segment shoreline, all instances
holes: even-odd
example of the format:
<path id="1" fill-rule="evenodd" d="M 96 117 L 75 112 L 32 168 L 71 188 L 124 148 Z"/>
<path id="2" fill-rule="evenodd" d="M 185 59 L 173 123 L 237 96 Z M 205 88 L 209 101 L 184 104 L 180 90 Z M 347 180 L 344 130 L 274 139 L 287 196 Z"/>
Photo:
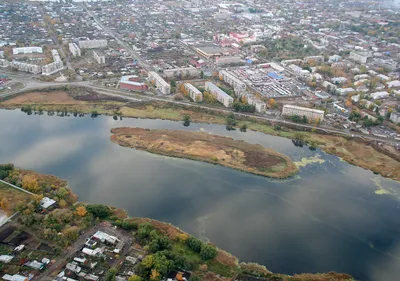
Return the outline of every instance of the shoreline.
<path id="1" fill-rule="evenodd" d="M 185 113 L 191 116 L 192 122 L 224 125 L 226 121 L 226 116 L 202 110 L 195 110 L 160 102 L 141 102 L 133 103 L 120 101 L 92 92 L 86 94 L 56 90 L 48 93 L 38 92 L 26 93 L 0 103 L 0 109 L 17 109 L 28 105 L 46 111 L 64 110 L 70 113 L 80 113 L 89 114 L 95 111 L 99 114 L 121 117 L 155 119 L 181 121 Z M 302 142 L 319 148 L 324 152 L 338 156 L 350 164 L 369 170 L 382 176 L 393 180 L 400 181 L 400 169 L 397 168 L 399 164 L 400 152 L 394 150 L 388 145 L 378 146 L 375 141 L 369 141 L 330 134 L 317 133 L 315 130 L 303 131 L 281 126 L 277 129 L 272 122 L 258 121 L 254 118 L 246 117 L 238 117 L 238 126 L 244 125 L 250 130 L 270 135 L 283 137 L 295 140 L 301 136 Z"/>
<path id="2" fill-rule="evenodd" d="M 298 170 L 293 161 L 287 156 L 265 147 L 236 140 L 226 137 L 199 132 L 195 132 L 174 130 L 151 130 L 139 128 L 132 128 L 120 127 L 122 128 L 112 128 L 110 140 L 115 143 L 121 146 L 146 151 L 150 153 L 172 157 L 192 160 L 217 165 L 252 174 L 277 179 L 286 179 L 296 174 Z"/>
<path id="3" fill-rule="evenodd" d="M 172 245 L 185 245 L 186 241 L 192 236 L 172 224 L 149 218 L 129 217 L 126 211 L 112 206 L 93 204 L 78 201 L 77 197 L 69 187 L 67 182 L 49 174 L 40 174 L 33 171 L 14 167 L 9 174 L 10 179 L 23 175 L 36 180 L 40 187 L 51 186 L 51 190 L 43 189 L 37 189 L 34 200 L 36 201 L 45 196 L 53 197 L 49 194 L 58 194 L 61 190 L 65 190 L 65 199 L 55 198 L 60 205 L 62 201 L 66 201 L 63 207 L 57 206 L 51 213 L 55 212 L 59 213 L 63 212 L 72 211 L 80 223 L 85 222 L 80 228 L 83 233 L 89 232 L 96 228 L 99 224 L 106 223 L 116 226 L 122 230 L 126 231 L 135 237 L 133 233 L 133 229 L 140 230 L 141 226 L 148 224 L 161 235 L 169 240 Z M 249 263 L 239 262 L 238 258 L 210 243 L 204 244 L 215 248 L 216 254 L 212 259 L 200 262 L 199 267 L 189 270 L 194 276 L 198 276 L 202 280 L 226 281 L 234 279 L 243 281 L 255 279 L 265 281 L 273 280 L 290 281 L 297 281 L 308 280 L 323 281 L 327 280 L 338 281 L 355 281 L 349 274 L 332 272 L 326 273 L 303 273 L 291 275 L 270 272 L 265 266 L 250 262 Z M 75 247 L 79 240 L 79 234 L 67 243 L 70 247 L 59 247 L 63 244 L 55 236 L 55 240 L 47 239 L 45 240 L 48 244 L 58 248 L 55 251 L 59 260 L 62 261 L 65 256 L 70 256 L 69 248 Z M 32 216 L 32 213 L 21 212 L 20 217 L 14 221 L 6 224 L 28 232 L 37 236 L 43 235 L 43 230 L 40 225 L 26 226 L 20 222 L 21 218 Z M 101 219 L 93 217 L 90 222 L 85 220 L 90 211 L 89 206 L 101 206 L 108 209 L 109 215 Z M 54 272 L 58 268 L 50 267 L 44 275 Z M 152 255 L 152 251 L 146 250 L 146 245 L 143 248 L 147 255 Z M 193 252 L 188 251 L 181 255 L 189 254 L 193 256 Z M 87 208 L 82 214 L 82 206 Z M 27 208 L 26 205 L 18 208 Z M 18 183 L 23 187 L 24 183 Z M 23 192 L 18 189 L 17 192 Z M 63 230 L 63 238 L 65 233 Z"/>

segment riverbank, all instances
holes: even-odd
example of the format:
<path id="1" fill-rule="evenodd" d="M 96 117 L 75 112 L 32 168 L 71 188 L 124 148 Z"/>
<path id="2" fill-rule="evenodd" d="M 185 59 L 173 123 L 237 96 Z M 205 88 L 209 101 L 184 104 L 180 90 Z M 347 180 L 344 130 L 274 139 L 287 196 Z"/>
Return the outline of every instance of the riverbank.
<path id="1" fill-rule="evenodd" d="M 226 118 L 224 114 L 206 110 L 186 107 L 163 102 L 127 102 L 120 99 L 102 95 L 88 89 L 72 88 L 67 92 L 63 90 L 55 90 L 47 93 L 39 92 L 26 93 L 0 103 L 0 108 L 12 109 L 30 106 L 37 110 L 57 112 L 66 111 L 70 113 L 101 114 L 137 118 L 162 119 L 177 121 L 181 121 L 185 114 L 189 114 L 193 122 L 201 123 L 226 124 Z M 301 131 L 300 138 L 303 143 L 308 143 L 315 147 L 319 147 L 324 151 L 338 156 L 349 163 L 372 171 L 385 177 L 395 180 L 400 181 L 400 172 L 399 165 L 400 152 L 385 144 L 378 146 L 375 142 L 359 139 L 318 133 L 314 130 L 309 131 Z M 238 116 L 238 126 L 246 125 L 247 129 L 277 136 L 293 139 L 299 139 L 299 131 L 288 127 L 277 126 L 266 121 L 262 121 L 251 118 Z"/>
<path id="2" fill-rule="evenodd" d="M 171 270 L 179 266 L 192 273 L 191 280 L 219 281 L 238 280 L 242 281 L 255 280 L 270 281 L 274 280 L 289 281 L 302 281 L 306 280 L 321 281 L 352 281 L 353 279 L 350 275 L 341 273 L 311 274 L 297 274 L 292 276 L 281 274 L 272 273 L 264 266 L 252 263 L 240 263 L 237 258 L 209 243 L 203 243 L 182 230 L 170 224 L 148 218 L 130 218 L 124 210 L 104 205 L 92 204 L 78 202 L 76 196 L 67 187 L 67 183 L 51 175 L 44 175 L 12 166 L 5 180 L 35 193 L 33 204 L 19 204 L 20 216 L 0 229 L 0 239 L 17 236 L 24 232 L 24 237 L 30 237 L 27 246 L 36 258 L 39 252 L 43 255 L 43 251 L 35 252 L 40 247 L 30 248 L 34 245 L 45 245 L 47 250 L 54 254 L 53 260 L 54 266 L 35 274 L 45 274 L 52 273 L 57 274 L 68 260 L 63 257 L 71 256 L 71 251 L 78 251 L 81 247 L 80 234 L 92 233 L 97 227 L 113 228 L 112 224 L 124 235 L 133 237 L 135 249 L 139 249 L 144 256 L 143 260 L 146 264 L 139 262 L 135 270 L 136 274 L 140 274 L 146 281 L 149 273 L 139 268 L 149 266 L 147 255 L 152 257 L 159 264 L 153 268 L 166 273 L 166 268 Z M 44 210 L 39 207 L 39 202 L 44 196 L 54 199 L 57 203 L 49 210 Z M 5 264 L 0 270 L 1 273 L 10 273 L 19 272 L 23 266 L 9 265 Z M 196 250 L 196 244 L 214 253 L 211 249 L 215 249 L 215 254 L 206 255 L 200 251 Z M 15 248 L 11 247 L 2 249 L 6 254 Z M 122 261 L 126 258 L 121 254 L 117 259 Z M 117 272 L 122 268 L 116 267 Z M 47 257 L 50 252 L 44 253 Z M 0 195 L 3 196 L 1 189 Z"/>
<path id="3" fill-rule="evenodd" d="M 115 128 L 111 130 L 112 135 L 110 139 L 121 146 L 144 150 L 152 153 L 175 157 L 188 159 L 215 164 L 258 175 L 274 178 L 286 178 L 291 176 L 299 171 L 291 159 L 285 155 L 259 145 L 250 144 L 243 141 L 238 141 L 231 138 L 209 134 L 201 132 L 158 130 L 151 130 L 140 128 L 128 128 Z"/>

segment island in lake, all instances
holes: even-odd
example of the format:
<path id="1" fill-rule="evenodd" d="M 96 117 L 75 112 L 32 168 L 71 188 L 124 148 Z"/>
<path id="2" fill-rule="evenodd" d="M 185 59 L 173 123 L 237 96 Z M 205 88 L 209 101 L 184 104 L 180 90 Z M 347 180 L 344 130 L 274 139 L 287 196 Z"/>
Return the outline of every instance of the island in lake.
<path id="1" fill-rule="evenodd" d="M 259 175 L 275 178 L 286 178 L 293 175 L 298 172 L 298 169 L 292 160 L 287 156 L 257 144 L 251 144 L 227 137 L 214 135 L 202 132 L 179 131 L 163 130 L 152 130 L 140 128 L 132 128 L 123 127 L 111 129 L 111 140 L 119 145 L 147 151 L 152 153 L 181 158 L 185 158 L 205 162 L 211 163 Z"/>

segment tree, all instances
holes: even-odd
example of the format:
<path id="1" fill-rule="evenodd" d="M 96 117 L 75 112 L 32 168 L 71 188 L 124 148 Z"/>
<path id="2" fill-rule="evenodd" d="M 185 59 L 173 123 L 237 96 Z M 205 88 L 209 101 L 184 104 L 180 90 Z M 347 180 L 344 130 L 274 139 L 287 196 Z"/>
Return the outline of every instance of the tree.
<path id="1" fill-rule="evenodd" d="M 200 73 L 200 78 L 203 79 L 204 77 L 204 72 L 202 69 Z"/>
<path id="2" fill-rule="evenodd" d="M 69 243 L 73 242 L 78 239 L 79 235 L 79 228 L 77 226 L 74 226 L 67 228 L 62 232 L 63 236 Z"/>
<path id="3" fill-rule="evenodd" d="M 93 214 L 94 216 L 99 218 L 100 219 L 104 219 L 110 216 L 111 215 L 111 211 L 108 206 L 100 204 L 91 204 L 86 207 L 87 211 Z"/>
<path id="4" fill-rule="evenodd" d="M 79 206 L 78 208 L 77 206 L 76 213 L 77 215 L 81 217 L 82 217 L 86 216 L 87 212 L 87 208 L 86 210 L 85 206 Z"/>
<path id="5" fill-rule="evenodd" d="M 40 188 L 38 183 L 36 177 L 32 175 L 24 175 L 22 179 L 22 187 L 27 190 L 34 193 L 38 193 L 39 192 L 41 188 Z"/>
<path id="6" fill-rule="evenodd" d="M 268 102 L 269 104 L 272 108 L 276 108 L 277 104 L 275 100 L 276 99 L 270 98 Z"/>
<path id="7" fill-rule="evenodd" d="M 189 126 L 191 122 L 191 118 L 190 115 L 186 114 L 184 114 L 183 119 L 183 125 L 187 127 L 188 126 Z"/>
<path id="8" fill-rule="evenodd" d="M 175 80 L 171 80 L 170 83 L 171 87 L 174 88 L 176 87 L 176 83 Z"/>
<path id="9" fill-rule="evenodd" d="M 7 198 L 3 198 L 0 203 L 0 205 L 1 209 L 5 211 L 5 212 L 9 211 L 10 205 L 10 204 Z"/>
<path id="10" fill-rule="evenodd" d="M 240 129 L 241 132 L 246 132 L 247 130 L 247 124 L 243 124 Z"/>
<path id="11" fill-rule="evenodd" d="M 131 276 L 128 278 L 128 281 L 142 281 L 143 279 L 143 278 L 135 274 Z"/>
<path id="12" fill-rule="evenodd" d="M 105 276 L 105 281 L 116 281 L 116 275 L 118 272 L 118 270 L 116 268 L 112 268 L 108 270 Z"/>
<path id="13" fill-rule="evenodd" d="M 199 253 L 201 251 L 202 245 L 203 244 L 202 241 L 194 237 L 189 237 L 191 238 L 187 239 L 187 243 L 190 249 L 194 251 Z"/>
<path id="14" fill-rule="evenodd" d="M 143 223 L 139 225 L 139 229 L 138 230 L 137 235 L 140 239 L 144 239 L 148 237 L 149 237 L 150 233 L 153 229 L 152 225 L 149 223 Z"/>
<path id="15" fill-rule="evenodd" d="M 157 281 L 161 279 L 161 275 L 160 274 L 157 270 L 154 269 L 151 271 L 150 280 Z"/>
<path id="16" fill-rule="evenodd" d="M 204 244 L 203 244 L 201 248 L 200 255 L 201 256 L 203 260 L 209 260 L 215 258 L 217 254 L 217 251 L 215 247 L 210 245 Z"/>
<path id="17" fill-rule="evenodd" d="M 349 107 L 353 104 L 352 103 L 351 99 L 347 99 L 345 105 L 347 106 L 345 107 Z"/>

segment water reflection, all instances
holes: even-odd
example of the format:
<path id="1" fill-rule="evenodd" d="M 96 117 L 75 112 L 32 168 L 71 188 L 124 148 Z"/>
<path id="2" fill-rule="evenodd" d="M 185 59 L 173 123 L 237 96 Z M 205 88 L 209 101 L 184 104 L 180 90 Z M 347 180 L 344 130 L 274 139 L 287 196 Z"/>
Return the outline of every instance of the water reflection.
<path id="1" fill-rule="evenodd" d="M 109 204 L 127 209 L 130 215 L 149 217 L 170 222 L 191 233 L 207 239 L 247 261 L 256 261 L 267 265 L 270 270 L 289 273 L 339 271 L 348 272 L 359 279 L 383 281 L 391 279 L 400 267 L 400 239 L 399 200 L 396 195 L 400 187 L 399 183 L 381 178 L 368 171 L 348 164 L 319 150 L 312 151 L 306 146 L 296 146 L 289 140 L 253 132 L 227 131 L 224 126 L 192 123 L 189 127 L 184 127 L 181 122 L 139 119 L 115 120 L 111 117 L 100 116 L 94 119 L 87 116 L 82 118 L 35 115 L 28 116 L 21 112 L 0 110 L 0 162 L 14 162 L 16 165 L 46 173 L 51 173 L 68 180 L 70 186 L 83 201 Z M 109 141 L 110 129 L 117 126 L 136 126 L 154 129 L 163 128 L 201 131 L 229 136 L 252 143 L 258 143 L 288 155 L 300 166 L 301 171 L 297 176 L 287 180 L 273 180 L 231 170 L 223 167 L 197 162 L 154 155 L 121 147 Z M 375 191 L 383 189 L 392 191 L 388 194 L 376 195 Z"/>

